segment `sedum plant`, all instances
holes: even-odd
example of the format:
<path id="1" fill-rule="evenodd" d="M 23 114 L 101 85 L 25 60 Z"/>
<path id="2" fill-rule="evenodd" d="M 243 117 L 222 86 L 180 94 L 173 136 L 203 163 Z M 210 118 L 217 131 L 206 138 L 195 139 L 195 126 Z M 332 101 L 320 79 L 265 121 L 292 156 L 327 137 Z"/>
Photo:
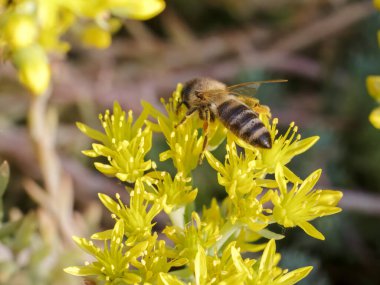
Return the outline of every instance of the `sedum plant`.
<path id="1" fill-rule="evenodd" d="M 82 153 L 96 159 L 95 166 L 101 173 L 127 183 L 130 200 L 126 204 L 117 192 L 113 198 L 101 193 L 98 198 L 110 212 L 114 222 L 114 228 L 93 234 L 90 239 L 74 237 L 75 243 L 93 257 L 83 265 L 64 268 L 67 273 L 88 278 L 94 282 L 95 278 L 102 284 L 232 284 L 270 284 L 287 285 L 294 284 L 307 276 L 313 267 L 307 266 L 290 271 L 279 267 L 280 254 L 276 252 L 276 240 L 285 237 L 270 230 L 275 223 L 285 228 L 300 227 L 307 235 L 324 241 L 324 235 L 310 223 L 317 218 L 341 212 L 337 205 L 343 194 L 339 191 L 316 189 L 321 170 L 317 170 L 304 179 L 297 176 L 287 165 L 292 159 L 306 151 L 316 143 L 318 137 L 302 138 L 293 122 L 285 134 L 279 134 L 277 127 L 278 119 L 270 120 L 270 114 L 260 116 L 273 138 L 273 147 L 269 149 L 259 149 L 246 144 L 229 132 L 217 121 L 209 126 L 209 143 L 204 155 L 207 161 L 215 171 L 219 183 L 226 190 L 226 198 L 219 204 L 214 198 L 210 205 L 203 205 L 202 213 L 193 212 L 189 215 L 185 215 L 197 198 L 198 191 L 212 191 L 204 184 L 201 189 L 194 188 L 192 181 L 192 171 L 197 167 L 203 144 L 202 121 L 195 115 L 176 127 L 186 113 L 186 107 L 180 105 L 181 84 L 167 102 L 161 100 L 166 111 L 162 112 L 144 101 L 142 113 L 136 119 L 131 111 L 125 112 L 116 101 L 112 113 L 108 110 L 99 116 L 104 132 L 100 132 L 81 123 L 77 125 L 82 132 L 98 142 L 92 144 L 92 149 Z M 154 132 L 164 134 L 168 149 L 159 155 L 160 162 L 171 159 L 176 170 L 174 175 L 158 169 L 156 162 L 146 157 L 152 146 L 152 136 Z M 155 218 L 162 213 L 168 215 L 170 222 L 161 233 L 155 231 Z M 224 160 L 217 159 L 213 154 L 213 149 L 224 146 L 226 152 Z"/>
<path id="2" fill-rule="evenodd" d="M 146 20 L 160 13 L 165 7 L 165 2 L 161 0 L 55 0 L 48 1 L 34 0 L 18 0 L 16 1 L 0 1 L 0 49 L 3 58 L 10 59 L 17 70 L 20 81 L 35 95 L 43 94 L 49 86 L 51 74 L 48 53 L 65 54 L 70 48 L 70 44 L 61 38 L 70 30 L 86 46 L 104 49 L 109 47 L 112 40 L 112 34 L 119 30 L 124 19 Z"/>

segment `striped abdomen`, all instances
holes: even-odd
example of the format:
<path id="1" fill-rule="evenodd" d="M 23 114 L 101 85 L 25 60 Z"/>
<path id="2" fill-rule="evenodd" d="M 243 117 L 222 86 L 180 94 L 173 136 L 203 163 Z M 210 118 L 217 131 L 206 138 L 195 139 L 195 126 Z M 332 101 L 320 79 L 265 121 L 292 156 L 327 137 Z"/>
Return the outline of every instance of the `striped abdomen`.
<path id="1" fill-rule="evenodd" d="M 246 142 L 252 145 L 264 148 L 272 148 L 272 142 L 270 134 L 264 125 L 258 117 L 258 115 L 247 106 L 236 99 L 231 98 L 227 100 L 220 104 L 217 108 L 219 117 L 223 124 L 231 131 L 237 136 L 242 139 Z"/>

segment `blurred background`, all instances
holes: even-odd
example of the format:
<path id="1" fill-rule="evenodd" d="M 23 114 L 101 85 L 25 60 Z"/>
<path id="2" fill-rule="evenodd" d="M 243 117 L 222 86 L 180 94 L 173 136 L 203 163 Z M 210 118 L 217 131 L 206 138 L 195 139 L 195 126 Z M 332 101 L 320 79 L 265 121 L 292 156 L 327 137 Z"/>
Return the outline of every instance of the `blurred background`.
<path id="1" fill-rule="evenodd" d="M 376 104 L 368 94 L 365 85 L 367 75 L 380 73 L 380 52 L 377 40 L 377 31 L 380 26 L 380 15 L 369 1 L 327 0 L 191 0 L 172 0 L 159 16 L 144 22 L 126 20 L 108 49 L 101 50 L 84 48 L 68 33 L 65 37 L 73 45 L 66 57 L 52 57 L 52 95 L 49 101 L 49 123 L 38 133 L 27 127 L 28 115 L 39 121 L 38 114 L 29 114 L 30 97 L 18 81 L 16 71 L 10 63 L 1 64 L 0 73 L 0 161 L 7 160 L 11 171 L 9 184 L 3 198 L 5 221 L 13 221 L 6 230 L 0 231 L 0 255 L 7 258 L 0 263 L 0 284 L 81 284 L 80 278 L 73 278 L 62 272 L 62 267 L 75 264 L 82 260 L 71 241 L 71 235 L 87 236 L 99 229 L 110 227 L 110 218 L 99 205 L 97 193 L 102 192 L 113 196 L 116 191 L 123 192 L 123 186 L 97 172 L 91 160 L 81 154 L 82 150 L 90 148 L 91 141 L 79 132 L 75 125 L 76 120 L 99 129 L 98 114 L 111 107 L 114 100 L 118 100 L 124 109 L 131 109 L 137 113 L 141 111 L 140 100 L 146 100 L 160 108 L 159 99 L 169 97 L 177 84 L 198 76 L 209 76 L 233 85 L 240 82 L 275 79 L 288 79 L 289 83 L 263 86 L 258 94 L 260 102 L 271 107 L 273 117 L 277 117 L 284 131 L 293 120 L 298 126 L 303 137 L 317 135 L 321 138 L 312 149 L 292 162 L 291 169 L 303 179 L 318 167 L 324 169 L 318 188 L 342 190 L 344 195 L 341 205 L 343 213 L 316 222 L 316 227 L 326 235 L 326 241 L 314 240 L 298 229 L 283 231 L 289 238 L 278 242 L 278 250 L 284 257 L 280 266 L 291 269 L 313 264 L 314 269 L 309 277 L 299 284 L 334 285 L 380 285 L 380 132 L 369 123 L 368 116 Z M 209 203 L 212 196 L 223 197 L 223 192 L 209 167 L 204 163 L 196 172 L 195 184 L 201 189 L 198 208 Z M 166 147 L 163 137 L 156 137 L 152 157 L 157 161 L 158 154 Z M 170 170 L 170 161 L 162 166 Z M 42 187 L 60 190 L 44 191 Z M 38 136 L 44 137 L 37 146 Z"/>

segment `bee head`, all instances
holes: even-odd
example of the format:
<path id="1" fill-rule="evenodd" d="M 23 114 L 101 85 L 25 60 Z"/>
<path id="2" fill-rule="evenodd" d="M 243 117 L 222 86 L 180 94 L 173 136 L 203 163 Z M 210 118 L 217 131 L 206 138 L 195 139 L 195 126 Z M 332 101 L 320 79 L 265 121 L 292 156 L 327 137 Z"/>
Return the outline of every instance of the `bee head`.
<path id="1" fill-rule="evenodd" d="M 201 78 L 196 78 L 186 82 L 183 86 L 181 97 L 183 103 L 188 107 L 198 103 L 202 102 L 197 94 L 209 91 L 211 90 L 222 89 L 226 88 L 226 85 L 220 82 L 210 78 L 206 78 L 200 77 Z"/>
<path id="2" fill-rule="evenodd" d="M 184 83 L 182 90 L 181 97 L 183 103 L 189 108 L 190 106 L 190 101 L 193 94 L 196 89 L 197 81 L 200 80 L 196 78 L 194 79 L 193 79 Z"/>

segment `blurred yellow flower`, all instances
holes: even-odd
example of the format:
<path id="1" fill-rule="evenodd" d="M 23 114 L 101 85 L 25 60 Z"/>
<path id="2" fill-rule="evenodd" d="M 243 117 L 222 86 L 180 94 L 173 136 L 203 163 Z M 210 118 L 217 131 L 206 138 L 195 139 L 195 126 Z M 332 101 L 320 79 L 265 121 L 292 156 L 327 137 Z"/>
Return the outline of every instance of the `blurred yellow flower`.
<path id="1" fill-rule="evenodd" d="M 3 40 L 9 44 L 12 49 L 18 49 L 32 44 L 36 41 L 38 32 L 34 20 L 31 16 L 22 14 L 10 14 L 6 19 L 4 24 L 3 32 L 3 36 L 4 36 Z"/>
<path id="2" fill-rule="evenodd" d="M 81 39 L 84 45 L 86 45 L 90 47 L 95 47 L 101 49 L 103 49 L 108 48 L 111 43 L 111 34 L 103 29 L 96 25 L 92 25 L 87 27 L 83 30 L 81 35 Z"/>
<path id="3" fill-rule="evenodd" d="M 366 84 L 368 92 L 373 98 L 380 101 L 380 76 L 368 76 L 366 80 Z"/>
<path id="4" fill-rule="evenodd" d="M 369 119 L 373 126 L 379 129 L 380 129 L 380 107 L 375 108 L 371 113 L 370 112 Z"/>
<path id="5" fill-rule="evenodd" d="M 118 16 L 123 17 L 139 20 L 146 20 L 155 16 L 163 11 L 165 7 L 165 2 L 162 0 L 111 0 L 110 3 L 112 13 Z"/>
<path id="6" fill-rule="evenodd" d="M 380 10 L 380 0 L 373 0 L 373 3 L 376 9 Z"/>
<path id="7" fill-rule="evenodd" d="M 111 43 L 111 35 L 121 27 L 122 18 L 141 20 L 146 20 L 162 12 L 166 3 L 162 0 L 112 0 L 108 1 L 94 0 L 20 0 L 18 1 L 6 1 L 0 2 L 0 7 L 2 14 L 0 21 L 0 37 L 1 45 L 12 58 L 15 63 L 15 57 L 19 57 L 20 49 L 39 46 L 46 59 L 49 52 L 66 53 L 70 48 L 70 44 L 60 39 L 71 27 L 73 31 L 82 31 L 79 35 L 80 39 L 85 45 L 103 49 L 108 47 Z M 40 56 L 34 59 L 35 53 L 26 53 L 23 57 L 22 64 L 15 64 L 18 70 L 20 81 L 34 94 L 41 94 L 48 88 L 50 79 L 50 69 L 48 59 L 41 60 Z"/>
<path id="8" fill-rule="evenodd" d="M 36 95 L 40 95 L 48 88 L 50 80 L 50 67 L 46 56 L 43 50 L 40 46 L 36 45 L 26 47 L 16 50 L 12 56 L 14 65 L 19 69 L 19 79 L 32 93 Z"/>

